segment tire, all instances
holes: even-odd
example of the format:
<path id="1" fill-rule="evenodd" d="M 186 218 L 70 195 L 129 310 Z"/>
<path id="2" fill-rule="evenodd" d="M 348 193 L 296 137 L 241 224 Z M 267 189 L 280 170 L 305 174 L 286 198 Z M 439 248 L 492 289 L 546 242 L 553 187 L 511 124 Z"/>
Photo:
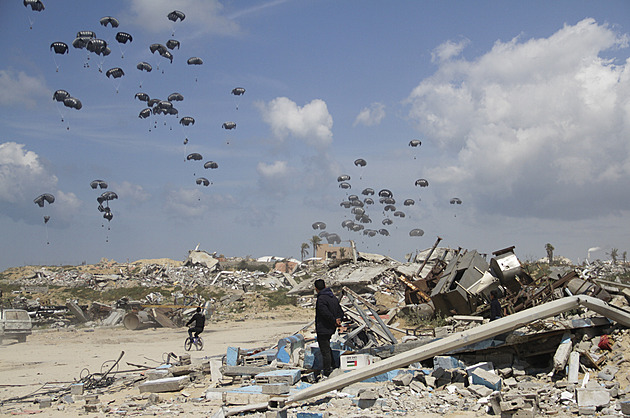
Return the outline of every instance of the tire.
<path id="1" fill-rule="evenodd" d="M 192 344 L 192 339 L 189 337 L 187 337 L 184 344 L 184 347 L 186 351 L 190 351 L 191 348 L 193 343 Z"/>
<path id="2" fill-rule="evenodd" d="M 204 343 L 202 338 L 200 337 L 199 336 L 195 342 L 195 346 L 197 350 L 197 351 L 201 351 L 203 349 Z"/>

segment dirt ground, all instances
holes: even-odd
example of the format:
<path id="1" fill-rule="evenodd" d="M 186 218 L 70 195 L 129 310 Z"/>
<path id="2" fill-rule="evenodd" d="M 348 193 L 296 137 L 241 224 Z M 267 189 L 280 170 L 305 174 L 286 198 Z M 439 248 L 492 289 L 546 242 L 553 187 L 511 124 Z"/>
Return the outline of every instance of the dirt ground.
<path id="1" fill-rule="evenodd" d="M 187 328 L 172 329 L 161 328 L 130 331 L 119 325 L 118 327 L 105 327 L 45 330 L 35 330 L 25 343 L 18 343 L 13 340 L 5 340 L 0 347 L 0 401 L 31 394 L 47 383 L 69 384 L 79 380 L 83 369 L 87 368 L 90 373 L 99 373 L 104 362 L 117 359 L 124 350 L 119 370 L 133 370 L 138 369 L 126 363 L 151 367 L 160 365 L 165 354 L 172 352 L 178 355 L 185 353 L 183 343 L 187 335 Z M 297 332 L 312 319 L 306 313 L 301 317 L 274 319 L 262 319 L 208 324 L 202 336 L 205 342 L 203 351 L 190 351 L 193 364 L 207 358 L 224 356 L 229 346 L 245 348 L 265 348 L 275 345 L 279 339 Z M 0 415 L 9 415 L 30 410 L 41 412 L 46 416 L 53 416 L 54 406 L 42 412 L 31 402 L 7 403 L 0 408 Z M 129 396 L 129 391 L 136 395 L 140 392 L 135 388 L 118 394 L 118 398 Z M 191 396 L 201 396 L 205 388 L 197 388 L 198 393 L 191 393 Z M 108 394 L 107 399 L 117 403 L 116 394 Z M 69 416 L 70 410 L 65 410 L 65 416 Z"/>

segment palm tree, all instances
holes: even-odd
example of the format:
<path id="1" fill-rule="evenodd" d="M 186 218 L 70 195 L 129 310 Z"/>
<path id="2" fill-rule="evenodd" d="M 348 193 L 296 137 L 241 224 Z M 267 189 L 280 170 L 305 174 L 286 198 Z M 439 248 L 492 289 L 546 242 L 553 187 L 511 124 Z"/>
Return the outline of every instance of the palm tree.
<path id="1" fill-rule="evenodd" d="M 618 250 L 617 248 L 612 248 L 609 254 L 612 260 L 613 265 L 615 265 L 617 264 Z"/>
<path id="2" fill-rule="evenodd" d="M 315 235 L 309 240 L 313 247 L 313 256 L 315 257 L 317 252 L 317 248 L 321 242 L 321 238 L 319 236 Z"/>
<path id="3" fill-rule="evenodd" d="M 302 243 L 301 246 L 301 261 L 303 261 L 305 256 L 308 255 L 309 251 L 309 244 L 307 243 Z"/>
<path id="4" fill-rule="evenodd" d="M 547 253 L 549 265 L 552 265 L 553 263 L 553 252 L 555 248 L 549 243 L 548 242 L 545 246 L 545 249 Z"/>

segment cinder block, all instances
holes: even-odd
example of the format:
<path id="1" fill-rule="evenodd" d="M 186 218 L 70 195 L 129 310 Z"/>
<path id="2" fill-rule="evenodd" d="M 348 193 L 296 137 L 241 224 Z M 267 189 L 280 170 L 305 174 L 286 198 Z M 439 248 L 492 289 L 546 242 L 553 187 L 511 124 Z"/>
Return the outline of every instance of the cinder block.
<path id="1" fill-rule="evenodd" d="M 42 409 L 51 407 L 52 403 L 52 399 L 49 397 L 44 397 L 39 399 L 39 408 Z"/>
<path id="2" fill-rule="evenodd" d="M 409 386 L 409 385 L 413 379 L 413 374 L 411 373 L 400 373 L 400 374 L 393 378 L 392 381 L 395 385 L 400 386 Z"/>

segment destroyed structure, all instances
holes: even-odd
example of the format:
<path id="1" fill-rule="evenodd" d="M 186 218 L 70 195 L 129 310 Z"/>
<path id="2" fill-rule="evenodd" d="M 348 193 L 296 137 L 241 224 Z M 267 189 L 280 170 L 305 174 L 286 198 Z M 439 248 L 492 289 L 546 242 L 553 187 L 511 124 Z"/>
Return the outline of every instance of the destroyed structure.
<path id="1" fill-rule="evenodd" d="M 100 374 L 84 376 L 51 396 L 39 400 L 40 405 L 62 404 L 69 395 L 84 401 L 84 410 L 124 414 L 136 411 L 159 414 L 167 407 L 160 402 L 164 393 L 183 393 L 189 384 L 207 384 L 206 396 L 195 400 L 215 417 L 242 415 L 273 417 L 299 417 L 352 416 L 409 416 L 466 411 L 511 417 L 598 415 L 630 415 L 630 355 L 626 351 L 630 346 L 630 285 L 601 278 L 603 269 L 626 268 L 599 262 L 580 267 L 552 268 L 550 274 L 533 278 L 522 266 L 512 247 L 493 252 L 490 258 L 476 251 L 438 247 L 440 240 L 405 264 L 381 255 L 356 252 L 356 260 L 332 260 L 326 268 L 295 264 L 290 270 L 285 259 L 278 262 L 280 271 L 258 272 L 223 270 L 217 257 L 192 251 L 183 266 L 144 266 L 132 278 L 143 283 L 181 283 L 183 287 L 216 286 L 243 292 L 256 288 L 284 289 L 297 298 L 299 307 L 313 308 L 313 279 L 322 278 L 340 297 L 346 318 L 343 328 L 331 341 L 339 367 L 328 379 L 319 379 L 321 360 L 311 323 L 271 347 L 230 347 L 223 357 L 191 361 L 190 354 L 171 354 L 160 367 L 144 371 L 143 376 L 116 373 L 113 366 Z M 181 307 L 160 308 L 162 295 L 149 295 L 145 301 L 120 300 L 113 307 L 96 304 L 85 308 L 70 300 L 66 306 L 77 322 L 95 321 L 109 326 L 122 322 L 127 329 L 139 330 L 149 326 L 178 326 L 194 306 L 203 306 L 209 313 L 223 303 L 235 303 L 243 293 L 234 293 L 219 301 L 180 297 Z M 43 286 L 53 283 L 86 283 L 103 288 L 131 279 L 121 270 L 120 276 L 50 277 L 43 273 L 24 280 L 24 286 Z M 136 402 L 120 406 L 100 404 L 95 388 L 131 385 L 137 388 Z M 497 290 L 505 315 L 496 321 L 488 321 L 489 293 Z M 404 317 L 419 320 L 414 324 L 399 325 Z"/>

